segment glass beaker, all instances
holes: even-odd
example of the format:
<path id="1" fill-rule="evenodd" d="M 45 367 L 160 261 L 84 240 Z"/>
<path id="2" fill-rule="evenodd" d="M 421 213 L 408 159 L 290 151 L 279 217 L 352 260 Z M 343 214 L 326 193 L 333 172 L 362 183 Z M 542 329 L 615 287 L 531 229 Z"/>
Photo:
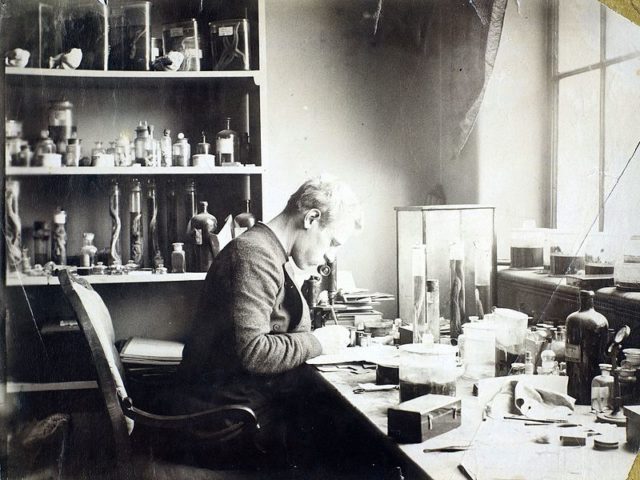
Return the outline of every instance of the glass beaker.
<path id="1" fill-rule="evenodd" d="M 493 324 L 485 321 L 478 321 L 480 322 L 467 323 L 462 326 L 464 337 L 464 348 L 463 363 L 465 367 L 465 378 L 477 379 L 493 377 L 495 369 L 495 334 Z"/>
<path id="2" fill-rule="evenodd" d="M 550 275 L 573 275 L 584 269 L 584 255 L 577 233 L 569 232 L 555 230 L 551 233 L 550 246 Z"/>
<path id="3" fill-rule="evenodd" d="M 509 309 L 501 308 L 497 308 L 494 313 L 495 327 L 495 376 L 507 376 L 513 362 L 524 362 L 525 340 L 527 329 L 528 315 L 524 313 Z"/>
<path id="4" fill-rule="evenodd" d="M 399 377 L 400 381 L 400 401 L 403 402 L 422 395 L 435 394 L 455 396 L 456 392 L 456 380 L 464 371 L 456 365 L 456 348 L 449 345 L 437 344 L 415 344 L 400 345 Z"/>

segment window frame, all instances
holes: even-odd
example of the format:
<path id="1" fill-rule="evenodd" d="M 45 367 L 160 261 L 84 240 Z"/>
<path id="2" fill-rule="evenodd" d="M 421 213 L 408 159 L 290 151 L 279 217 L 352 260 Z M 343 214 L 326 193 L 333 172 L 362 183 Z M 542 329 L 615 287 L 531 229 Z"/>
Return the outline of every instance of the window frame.
<path id="1" fill-rule="evenodd" d="M 598 214 L 597 223 L 599 232 L 604 231 L 605 213 L 605 175 L 606 171 L 605 150 L 606 143 L 605 124 L 606 102 L 606 77 L 608 67 L 634 59 L 640 58 L 640 52 L 631 53 L 614 57 L 608 60 L 606 56 L 607 46 L 607 23 L 608 7 L 600 3 L 600 18 L 599 61 L 595 63 L 560 73 L 558 69 L 559 43 L 559 16 L 560 0 L 551 0 L 552 4 L 549 33 L 551 94 L 551 125 L 550 206 L 550 228 L 557 228 L 558 210 L 558 156 L 559 122 L 559 93 L 560 81 L 565 78 L 593 71 L 598 69 L 600 74 L 599 93 L 599 110 L 598 185 Z"/>

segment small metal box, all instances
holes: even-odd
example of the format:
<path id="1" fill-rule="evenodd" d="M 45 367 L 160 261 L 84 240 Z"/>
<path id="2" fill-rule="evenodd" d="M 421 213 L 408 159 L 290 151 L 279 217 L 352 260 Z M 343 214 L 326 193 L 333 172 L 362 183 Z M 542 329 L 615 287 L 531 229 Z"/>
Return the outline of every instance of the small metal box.
<path id="1" fill-rule="evenodd" d="M 429 394 L 401 403 L 397 406 L 388 409 L 388 435 L 400 443 L 419 443 L 461 426 L 461 400 L 457 397 Z"/>

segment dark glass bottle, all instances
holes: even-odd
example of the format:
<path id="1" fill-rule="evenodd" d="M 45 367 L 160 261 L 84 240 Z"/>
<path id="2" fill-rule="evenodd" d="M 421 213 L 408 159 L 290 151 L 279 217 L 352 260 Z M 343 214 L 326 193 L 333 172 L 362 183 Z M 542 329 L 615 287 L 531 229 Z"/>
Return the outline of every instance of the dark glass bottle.
<path id="1" fill-rule="evenodd" d="M 208 202 L 202 200 L 199 204 L 198 213 L 191 218 L 188 227 L 188 232 L 192 246 L 192 250 L 194 255 L 194 264 L 193 269 L 196 271 L 207 272 L 213 260 L 219 251 L 219 245 L 217 237 L 214 233 L 217 226 L 217 219 L 208 212 Z"/>
<path id="2" fill-rule="evenodd" d="M 185 223 L 183 223 L 182 231 L 185 232 L 184 225 L 186 225 L 186 237 L 184 242 L 185 252 L 185 271 L 199 271 L 196 267 L 196 254 L 192 243 L 190 239 L 191 233 L 189 227 L 189 223 L 193 217 L 197 214 L 197 198 L 195 181 L 193 179 L 189 179 L 186 184 L 185 193 L 185 202 L 184 206 L 185 210 Z"/>
<path id="3" fill-rule="evenodd" d="M 566 325 L 565 356 L 567 365 L 568 385 L 568 394 L 576 399 L 576 403 L 580 405 L 589 405 L 591 400 L 591 383 L 594 377 L 600 373 L 599 364 L 604 362 L 608 339 L 608 320 L 602 315 L 594 310 L 594 291 L 580 290 L 580 303 L 579 310 L 567 316 Z"/>
<path id="4" fill-rule="evenodd" d="M 235 216 L 234 221 L 234 231 L 233 236 L 236 237 L 238 236 L 248 229 L 254 226 L 256 222 L 256 218 L 251 211 L 251 197 L 250 176 L 245 174 L 243 181 L 243 197 L 245 205 L 245 211 Z"/>

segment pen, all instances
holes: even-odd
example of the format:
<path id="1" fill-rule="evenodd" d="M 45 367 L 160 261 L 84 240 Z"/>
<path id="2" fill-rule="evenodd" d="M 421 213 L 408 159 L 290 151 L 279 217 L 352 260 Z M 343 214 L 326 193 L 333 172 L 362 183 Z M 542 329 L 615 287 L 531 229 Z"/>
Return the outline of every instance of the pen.
<path id="1" fill-rule="evenodd" d="M 458 464 L 457 469 L 463 474 L 467 480 L 476 480 L 475 476 L 470 473 L 462 464 Z"/>

